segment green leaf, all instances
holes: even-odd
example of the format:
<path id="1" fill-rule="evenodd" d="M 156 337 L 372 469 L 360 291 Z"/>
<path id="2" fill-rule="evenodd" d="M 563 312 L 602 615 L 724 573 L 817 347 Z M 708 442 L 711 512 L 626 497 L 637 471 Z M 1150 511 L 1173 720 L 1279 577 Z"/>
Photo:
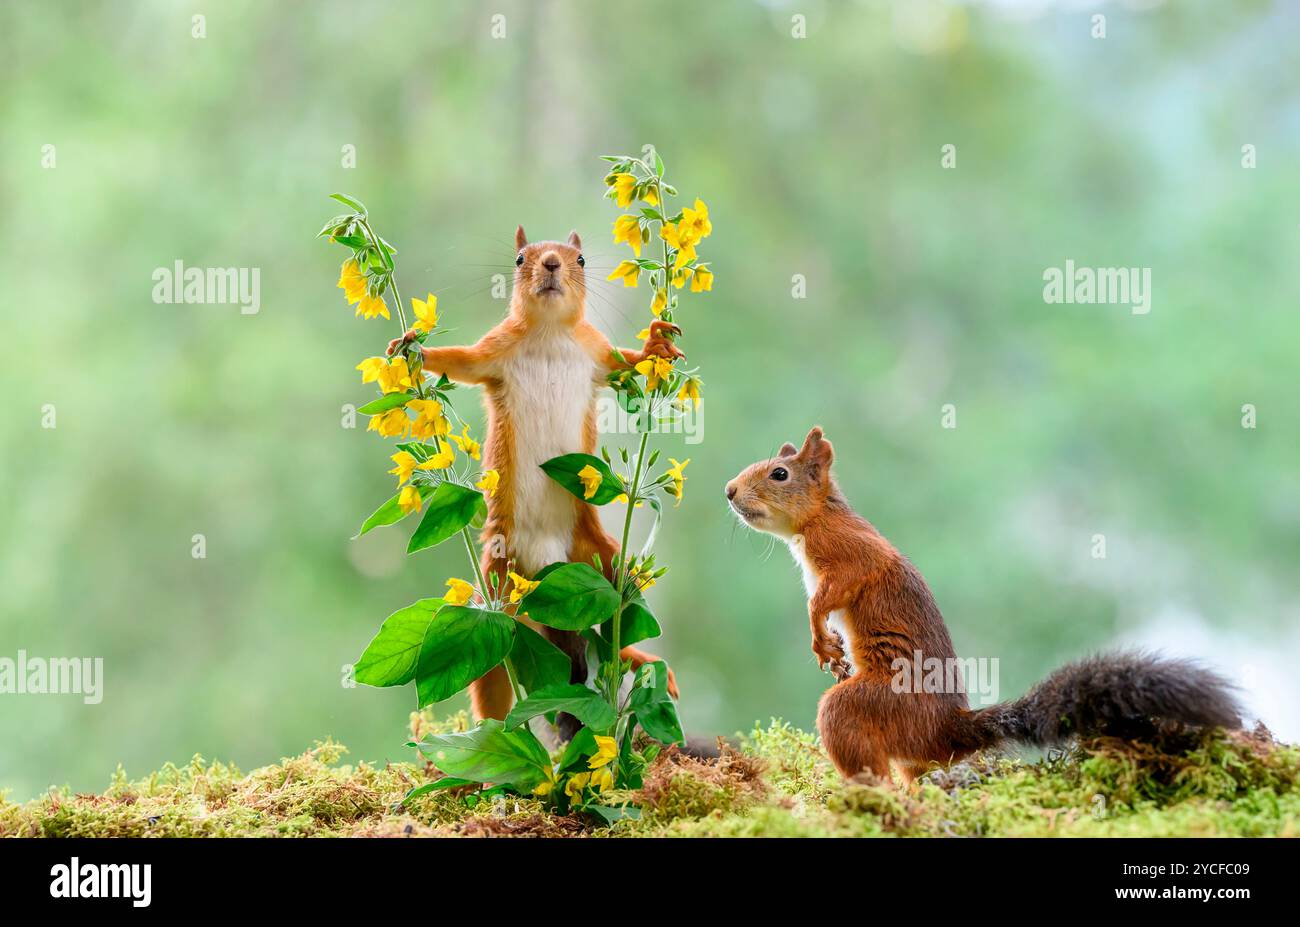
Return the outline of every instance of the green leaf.
<path id="1" fill-rule="evenodd" d="M 501 785 L 511 785 L 521 790 L 530 789 L 546 778 L 550 760 L 547 750 L 526 726 L 507 732 L 499 720 L 488 719 L 481 722 L 477 728 L 467 732 L 428 736 L 419 746 L 419 751 L 447 775 L 474 782 L 491 782 Z"/>
<path id="2" fill-rule="evenodd" d="M 432 445 L 415 442 L 398 443 L 396 446 L 398 450 L 405 451 L 412 454 L 418 462 L 424 462 L 437 453 L 438 449 Z"/>
<path id="3" fill-rule="evenodd" d="M 558 771 L 563 772 L 578 768 L 586 769 L 586 759 L 595 754 L 598 748 L 593 733 L 590 729 L 583 727 L 576 733 L 563 752 L 557 765 Z"/>
<path id="4" fill-rule="evenodd" d="M 332 234 L 335 229 L 353 217 L 349 214 L 335 216 L 327 222 L 321 229 L 317 237 L 324 237 Z"/>
<path id="5" fill-rule="evenodd" d="M 639 820 L 641 815 L 641 809 L 634 805 L 627 805 L 616 807 L 594 804 L 584 806 L 583 810 L 593 814 L 603 820 L 606 825 L 611 825 L 620 820 Z"/>
<path id="6" fill-rule="evenodd" d="M 391 525 L 407 517 L 407 513 L 402 510 L 399 504 L 400 493 L 388 500 L 366 519 L 356 537 L 360 537 L 374 528 Z M 427 499 L 434 491 L 435 487 L 427 484 L 417 484 L 416 487 L 422 500 Z"/>
<path id="7" fill-rule="evenodd" d="M 621 408 L 630 415 L 641 417 L 643 410 L 647 409 L 644 392 L 638 380 L 628 380 L 626 387 L 616 392 L 616 397 Z"/>
<path id="8" fill-rule="evenodd" d="M 410 789 L 398 803 L 399 806 L 405 805 L 417 797 L 437 791 L 469 785 L 478 784 L 473 780 L 458 778 L 451 776 L 445 776 L 436 782 L 424 784 Z"/>
<path id="9" fill-rule="evenodd" d="M 335 200 L 344 204 L 355 210 L 363 216 L 368 216 L 368 210 L 360 201 L 341 193 L 333 193 L 329 196 Z"/>
<path id="10" fill-rule="evenodd" d="M 540 634 L 523 623 L 519 623 L 516 629 L 515 641 L 510 654 L 519 681 L 529 693 L 551 685 L 568 683 L 571 672 L 571 660 L 566 654 Z"/>
<path id="11" fill-rule="evenodd" d="M 612 648 L 610 643 L 601 633 L 600 626 L 594 626 L 581 632 L 582 637 L 587 640 L 590 645 L 595 648 L 598 660 L 601 664 L 608 663 L 612 658 Z"/>
<path id="12" fill-rule="evenodd" d="M 399 391 L 384 395 L 360 407 L 357 411 L 361 414 L 371 416 L 402 406 L 415 397 L 403 391 Z"/>
<path id="13" fill-rule="evenodd" d="M 606 504 L 625 492 L 622 481 L 612 472 L 607 464 L 597 456 L 576 453 L 553 458 L 541 464 L 541 468 L 554 480 L 579 499 L 594 505 L 602 505 Z M 591 466 L 601 474 L 601 481 L 597 486 L 594 494 L 589 497 L 585 495 L 585 487 L 577 474 L 587 466 Z"/>
<path id="14" fill-rule="evenodd" d="M 679 744 L 684 742 L 684 736 L 674 703 L 670 700 L 665 702 L 653 704 L 636 710 L 635 714 L 642 727 L 648 735 L 665 744 Z"/>
<path id="15" fill-rule="evenodd" d="M 640 600 L 633 600 L 624 607 L 620 624 L 620 647 L 626 647 L 645 640 L 661 636 L 662 630 L 655 617 Z M 600 625 L 599 634 L 605 644 L 604 649 L 607 653 L 612 646 L 612 619 Z"/>
<path id="16" fill-rule="evenodd" d="M 444 599 L 428 597 L 395 612 L 386 618 L 378 632 L 353 667 L 356 681 L 367 686 L 384 687 L 404 685 L 414 678 L 419 653 L 429 624 L 438 610 L 445 604 Z"/>
<path id="17" fill-rule="evenodd" d="M 546 687 L 532 693 L 509 712 L 505 720 L 506 730 L 513 730 L 538 715 L 561 711 L 570 713 L 594 732 L 604 732 L 612 728 L 617 719 L 615 711 L 599 693 L 581 684 L 560 684 Z"/>
<path id="18" fill-rule="evenodd" d="M 418 695 L 418 708 L 449 698 L 502 662 L 512 647 L 516 621 L 506 614 L 468 606 L 444 605 L 429 623 L 421 648 L 415 673 Z"/>
<path id="19" fill-rule="evenodd" d="M 641 667 L 642 681 L 651 683 L 633 689 L 630 698 L 630 706 L 642 727 L 648 735 L 665 744 L 684 743 L 684 737 L 674 704 L 667 691 L 667 666 L 662 660 Z"/>
<path id="20" fill-rule="evenodd" d="M 558 567 L 544 576 L 537 587 L 522 600 L 518 610 L 538 622 L 562 630 L 581 631 L 611 616 L 620 603 L 620 596 L 608 581 L 590 565 L 583 563 L 569 563 Z"/>
<path id="21" fill-rule="evenodd" d="M 407 551 L 411 553 L 438 545 L 454 535 L 471 522 L 480 511 L 486 511 L 486 504 L 480 491 L 445 481 L 440 484 L 428 502 L 424 517 L 410 539 Z"/>
<path id="22" fill-rule="evenodd" d="M 656 148 L 655 153 L 655 169 L 657 178 L 662 179 L 665 172 L 665 165 Z"/>

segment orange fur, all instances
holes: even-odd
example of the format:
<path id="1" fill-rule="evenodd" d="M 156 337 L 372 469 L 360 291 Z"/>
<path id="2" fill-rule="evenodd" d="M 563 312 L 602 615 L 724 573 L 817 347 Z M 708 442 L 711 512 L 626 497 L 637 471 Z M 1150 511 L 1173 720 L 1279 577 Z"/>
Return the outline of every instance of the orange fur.
<path id="1" fill-rule="evenodd" d="M 914 650 L 942 660 L 956 655 L 939 611 L 920 573 L 866 520 L 852 511 L 829 475 L 834 450 L 815 427 L 799 451 L 787 444 L 776 458 L 752 465 L 726 485 L 731 505 L 749 525 L 789 539 L 802 558 L 811 588 L 808 606 L 813 651 L 820 665 L 832 667 L 840 680 L 821 697 L 816 725 L 828 754 L 840 773 L 848 777 L 864 772 L 887 779 L 892 759 L 911 777 L 930 763 L 954 761 L 953 714 L 968 709 L 965 693 L 895 692 L 891 687 L 894 659 L 913 660 Z M 850 638 L 844 643 L 826 625 L 831 613 L 841 613 Z M 779 482 L 771 478 L 778 467 L 789 475 Z M 856 669 L 848 676 L 846 660 Z"/>
<path id="2" fill-rule="evenodd" d="M 573 232 L 567 242 L 528 243 L 521 226 L 516 233 L 516 246 L 523 260 L 516 268 L 508 316 L 472 346 L 423 347 L 424 368 L 460 383 L 484 386 L 488 431 L 483 446 L 483 468 L 497 470 L 500 478 L 496 493 L 488 500 L 488 515 L 481 535 L 483 572 L 498 575 L 504 589 L 516 516 L 516 424 L 511 419 L 507 380 L 503 375 L 505 360 L 532 337 L 566 332 L 592 361 L 600 384 L 610 371 L 638 363 L 648 356 L 681 356 L 668 334 L 679 330 L 663 321 L 652 324 L 651 335 L 640 350 L 618 349 L 617 360 L 609 340 L 585 318 L 586 275 L 580 262 L 581 242 Z M 574 498 L 576 518 L 567 558 L 572 562 L 590 562 L 597 553 L 608 578 L 613 579 L 611 568 L 619 543 L 602 528 L 596 507 Z M 504 718 L 514 700 L 507 675 L 500 666 L 469 686 L 474 717 Z M 586 681 L 585 641 L 578 634 L 538 626 L 539 630 L 571 657 L 573 682 Z M 597 442 L 596 413 L 594 399 L 585 413 L 581 445 L 569 452 L 595 453 Z M 637 666 L 658 658 L 632 647 L 621 652 Z M 506 557 L 494 556 L 492 548 L 498 537 L 506 539 Z M 390 354 L 415 335 L 410 332 L 389 345 Z M 677 695 L 676 680 L 670 669 L 670 692 Z"/>

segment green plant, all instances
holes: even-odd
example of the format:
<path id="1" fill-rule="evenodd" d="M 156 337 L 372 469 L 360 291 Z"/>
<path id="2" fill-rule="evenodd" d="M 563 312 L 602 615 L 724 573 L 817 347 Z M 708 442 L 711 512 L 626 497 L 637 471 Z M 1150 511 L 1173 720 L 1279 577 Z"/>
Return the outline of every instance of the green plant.
<path id="1" fill-rule="evenodd" d="M 625 504 L 619 552 L 613 563 L 552 563 L 530 579 L 510 571 L 508 583 L 483 574 L 470 529 L 481 524 L 500 475 L 488 469 L 471 482 L 480 448 L 464 425 L 459 436 L 451 428 L 453 382 L 424 374 L 420 346 L 440 332 L 434 295 L 413 302 L 415 340 L 399 342 L 395 355 L 370 357 L 358 364 L 364 383 L 376 382 L 381 395 L 360 408 L 379 435 L 404 439 L 392 456 L 400 490 L 365 520 L 359 533 L 394 524 L 423 509 L 425 514 L 410 538 L 408 554 L 460 537 L 471 566 L 473 580 L 450 578 L 443 596 L 423 599 L 389 615 L 354 667 L 356 682 L 373 686 L 416 685 L 418 709 L 454 695 L 498 665 L 505 665 L 517 702 L 504 720 L 484 720 L 471 730 L 427 734 L 414 745 L 446 775 L 411 791 L 410 797 L 460 786 L 489 786 L 487 793 L 531 794 L 564 811 L 576 806 L 609 821 L 636 816 L 636 808 L 612 808 L 600 800 L 603 792 L 640 788 L 645 770 L 663 745 L 683 740 L 664 662 L 640 666 L 623 692 L 632 664 L 620 657 L 623 648 L 661 634 L 642 592 L 667 572 L 656 564 L 653 546 L 664 508 L 661 495 L 682 499 L 687 461 L 669 458 L 670 466 L 653 476 L 660 453 L 648 449 L 649 437 L 700 404 L 699 374 L 657 356 L 629 368 L 623 361 L 608 380 L 639 436 L 634 456 L 621 448 L 617 466 L 611 453 L 562 455 L 541 465 L 547 475 L 570 493 L 592 505 Z M 670 323 L 680 306 L 675 290 L 708 291 L 714 275 L 695 249 L 712 231 L 706 206 L 698 200 L 670 215 L 665 203 L 678 192 L 665 181 L 663 161 L 651 147 L 644 157 L 608 156 L 607 194 L 622 209 L 645 203 L 614 222 L 615 241 L 627 241 L 637 260 L 622 262 L 610 277 L 634 288 L 645 273 L 652 289 L 651 312 Z M 333 195 L 354 211 L 332 218 L 319 235 L 351 249 L 338 282 L 360 317 L 391 319 L 386 298 L 391 294 L 403 333 L 408 329 L 394 274 L 394 248 L 374 232 L 366 207 L 351 196 Z M 569 658 L 515 615 L 526 615 L 534 623 L 583 634 L 599 662 L 593 687 L 569 684 Z M 553 720 L 564 711 L 583 725 L 558 756 L 552 757 L 528 726 L 539 715 Z M 630 547 L 633 510 L 647 504 L 655 515 L 647 536 L 636 552 Z M 658 232 L 662 258 L 641 258 L 640 251 Z"/>

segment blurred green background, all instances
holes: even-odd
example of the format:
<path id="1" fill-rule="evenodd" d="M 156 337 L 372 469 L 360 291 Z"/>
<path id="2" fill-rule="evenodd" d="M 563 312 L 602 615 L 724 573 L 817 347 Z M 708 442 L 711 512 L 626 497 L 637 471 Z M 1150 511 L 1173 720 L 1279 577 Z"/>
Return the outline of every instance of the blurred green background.
<path id="1" fill-rule="evenodd" d="M 399 253 L 399 282 L 407 296 L 437 291 L 442 317 L 471 342 L 505 313 L 489 275 L 509 271 L 516 222 L 537 239 L 581 231 L 594 265 L 615 259 L 598 155 L 657 144 L 684 196 L 703 196 L 712 211 L 715 292 L 683 300 L 684 347 L 706 380 L 703 442 L 661 441 L 665 455 L 691 458 L 685 503 L 666 520 L 658 550 L 672 571 L 650 595 L 666 634 L 655 646 L 678 670 L 689 731 L 728 733 L 776 715 L 808 727 L 827 679 L 812 662 L 801 582 L 785 551 L 736 525 L 722 501 L 723 481 L 816 423 L 826 428 L 849 499 L 921 567 L 946 614 L 959 654 L 1000 658 L 1002 697 L 1014 696 L 1059 662 L 1114 643 L 1142 643 L 1209 658 L 1242 685 L 1254 712 L 1291 739 L 1300 736 L 1297 432 L 1300 73 L 1294 68 L 1295 4 L 1209 0 L 1140 4 L 751 2 L 624 4 L 500 1 L 496 3 L 5 3 L 0 38 L 13 80 L 0 101 L 5 280 L 0 565 L 0 656 L 103 656 L 103 704 L 68 696 L 0 695 L 0 784 L 21 800 L 54 783 L 96 790 L 120 761 L 132 775 L 200 753 L 254 767 L 333 735 L 363 759 L 399 758 L 414 690 L 345 689 L 340 680 L 385 616 L 464 572 L 453 546 L 405 558 L 406 525 L 350 541 L 362 518 L 393 491 L 385 441 L 339 425 L 342 405 L 369 397 L 352 367 L 395 335 L 396 323 L 356 320 L 335 285 L 342 250 L 313 240 L 339 189 L 359 196 Z M 1065 263 L 1152 268 L 1152 309 L 1043 303 L 1042 273 Z M 180 260 L 189 266 L 260 267 L 262 308 L 154 304 L 152 272 Z M 603 285 L 589 312 L 615 342 L 628 345 L 646 320 L 648 292 Z M 481 422 L 476 395 L 465 393 L 459 411 Z M 191 558 L 193 534 L 207 536 L 207 559 Z M 1106 15 L 1106 38 L 1092 38 L 1094 11 Z M 956 169 L 941 167 L 943 145 L 956 145 Z M 1258 428 L 1240 425 L 1246 403 L 1257 407 Z M 206 13 L 206 37 L 192 37 L 194 12 Z M 45 405 L 56 407 L 57 428 L 40 427 Z M 1093 558 L 1093 535 L 1106 536 L 1107 558 Z M 1243 168 L 1243 145 L 1255 145 L 1257 168 Z M 958 427 L 940 427 L 949 402 Z"/>

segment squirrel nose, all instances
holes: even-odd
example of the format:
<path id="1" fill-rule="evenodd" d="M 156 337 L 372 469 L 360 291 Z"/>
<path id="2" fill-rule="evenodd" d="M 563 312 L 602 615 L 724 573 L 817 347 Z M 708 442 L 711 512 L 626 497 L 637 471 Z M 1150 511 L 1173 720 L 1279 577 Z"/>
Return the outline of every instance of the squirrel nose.
<path id="1" fill-rule="evenodd" d="M 733 500 L 737 492 L 737 487 L 730 483 L 725 485 L 725 493 L 728 500 Z"/>
<path id="2" fill-rule="evenodd" d="M 554 272 L 561 266 L 561 262 L 558 256 L 554 252 L 550 252 L 543 257 L 542 265 L 549 271 Z"/>

